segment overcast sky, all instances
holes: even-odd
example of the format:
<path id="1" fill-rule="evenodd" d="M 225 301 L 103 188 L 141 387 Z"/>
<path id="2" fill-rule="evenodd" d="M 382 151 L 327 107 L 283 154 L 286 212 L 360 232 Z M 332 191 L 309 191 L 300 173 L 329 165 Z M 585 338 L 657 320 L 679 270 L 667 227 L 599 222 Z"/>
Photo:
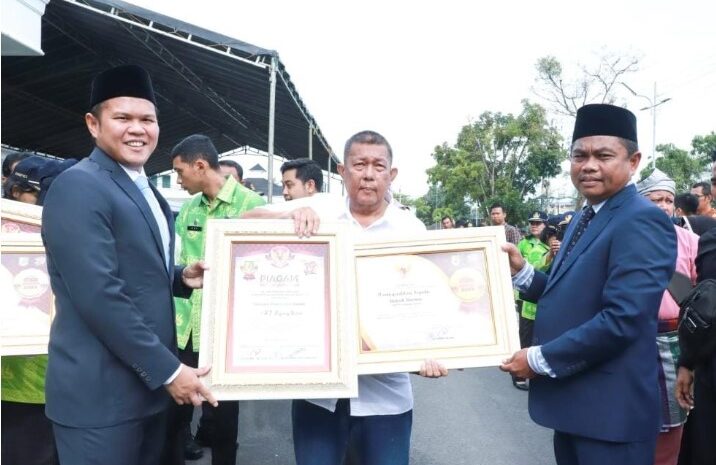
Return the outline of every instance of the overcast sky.
<path id="1" fill-rule="evenodd" d="M 453 144 L 462 126 L 486 111 L 518 112 L 522 98 L 540 101 L 531 91 L 535 76 L 535 61 L 545 55 L 555 55 L 567 68 L 591 61 L 602 50 L 631 53 L 641 57 L 640 71 L 627 77 L 629 87 L 650 97 L 657 82 L 658 99 L 672 98 L 658 109 L 656 143 L 672 142 L 687 149 L 693 136 L 716 130 L 716 3 L 712 0 L 645 0 L 584 2 L 563 0 L 540 2 L 526 0 L 477 2 L 444 0 L 440 2 L 372 0 L 348 1 L 222 1 L 130 0 L 136 4 L 264 48 L 277 50 L 301 97 L 339 157 L 345 140 L 358 130 L 371 129 L 381 132 L 392 144 L 399 173 L 394 189 L 414 196 L 427 192 L 426 169 L 434 163 L 430 155 L 434 147 L 444 142 Z M 632 98 L 625 102 L 639 118 L 640 142 L 645 155 L 651 154 L 652 130 L 651 112 L 637 111 L 648 104 L 646 99 Z"/>

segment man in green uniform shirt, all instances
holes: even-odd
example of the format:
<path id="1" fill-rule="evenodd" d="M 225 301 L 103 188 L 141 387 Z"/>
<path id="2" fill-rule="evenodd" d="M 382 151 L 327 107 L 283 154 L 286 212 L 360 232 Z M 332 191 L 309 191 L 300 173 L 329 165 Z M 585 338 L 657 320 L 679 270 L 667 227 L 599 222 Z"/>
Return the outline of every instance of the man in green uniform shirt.
<path id="1" fill-rule="evenodd" d="M 538 270 L 542 271 L 547 267 L 546 258 L 549 253 L 549 246 L 540 240 L 540 236 L 545 227 L 548 217 L 545 212 L 535 211 L 528 220 L 529 224 L 529 234 L 518 242 L 518 249 L 527 262 L 534 266 Z M 537 306 L 535 302 L 523 301 L 519 322 L 520 343 L 522 348 L 530 347 L 532 343 L 533 329 Z M 523 390 L 528 390 L 528 385 L 525 379 L 513 377 L 513 385 L 517 388 Z"/>
<path id="2" fill-rule="evenodd" d="M 248 210 L 266 204 L 262 197 L 238 183 L 231 176 L 225 177 L 220 170 L 217 151 L 209 138 L 202 135 L 191 135 L 180 142 L 172 149 L 173 166 L 178 176 L 178 183 L 191 194 L 198 194 L 184 204 L 176 220 L 176 232 L 181 240 L 180 255 L 176 263 L 184 264 L 203 259 L 207 219 L 217 219 L 236 218 Z M 175 299 L 177 334 L 180 359 L 188 365 L 196 367 L 198 362 L 202 293 L 194 291 L 190 299 Z M 212 465 L 235 464 L 236 458 L 239 408 L 237 401 L 222 401 L 213 413 L 216 426 L 212 440 Z M 175 411 L 170 420 L 168 443 L 173 457 L 172 465 L 184 463 L 184 446 L 193 411 L 191 405 L 174 407 Z"/>

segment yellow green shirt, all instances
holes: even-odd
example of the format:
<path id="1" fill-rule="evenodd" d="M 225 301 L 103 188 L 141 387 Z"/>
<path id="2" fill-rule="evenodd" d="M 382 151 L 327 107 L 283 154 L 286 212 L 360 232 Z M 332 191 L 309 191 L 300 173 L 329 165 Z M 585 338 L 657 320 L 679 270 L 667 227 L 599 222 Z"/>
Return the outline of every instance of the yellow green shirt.
<path id="1" fill-rule="evenodd" d="M 215 199 L 211 202 L 204 194 L 198 194 L 184 204 L 176 220 L 176 234 L 180 237 L 181 243 L 180 255 L 176 263 L 186 265 L 202 259 L 204 254 L 206 227 L 207 219 L 221 219 L 236 218 L 245 212 L 255 207 L 265 205 L 265 201 L 261 196 L 239 184 L 233 177 L 229 176 Z M 178 347 L 182 349 L 186 348 L 191 334 L 193 350 L 199 352 L 199 344 L 202 292 L 195 289 L 189 299 L 175 298 L 177 335 Z"/>
<path id="2" fill-rule="evenodd" d="M 546 258 L 549 253 L 549 247 L 538 238 L 530 235 L 521 240 L 518 244 L 518 249 L 527 262 L 534 266 L 535 270 L 544 271 L 550 263 L 546 263 Z M 537 304 L 529 301 L 523 301 L 521 313 L 522 317 L 532 320 L 536 317 Z"/>
<path id="3" fill-rule="evenodd" d="M 0 362 L 2 366 L 1 377 L 1 397 L 3 401 L 37 404 L 45 404 L 45 378 L 48 359 L 47 355 L 36 355 L 34 356 L 3 356 Z"/>

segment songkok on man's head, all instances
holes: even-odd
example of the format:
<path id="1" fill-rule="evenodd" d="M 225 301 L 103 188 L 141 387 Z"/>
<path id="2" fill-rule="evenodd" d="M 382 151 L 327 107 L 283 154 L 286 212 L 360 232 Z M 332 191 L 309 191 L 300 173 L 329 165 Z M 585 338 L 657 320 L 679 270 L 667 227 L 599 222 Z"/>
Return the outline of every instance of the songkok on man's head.
<path id="1" fill-rule="evenodd" d="M 625 108 L 607 104 L 589 104 L 580 108 L 577 112 L 573 135 L 572 142 L 584 137 L 595 136 L 613 136 L 628 140 L 637 143 L 637 129 L 636 118 L 634 114 Z"/>
<path id="2" fill-rule="evenodd" d="M 90 102 L 90 108 L 109 99 L 119 97 L 130 97 L 141 98 L 152 102 L 156 107 L 156 101 L 151 79 L 147 71 L 141 67 L 136 65 L 124 65 L 104 71 L 96 76 L 92 83 Z"/>
<path id="3" fill-rule="evenodd" d="M 665 191 L 669 192 L 673 195 L 675 195 L 676 189 L 675 182 L 671 179 L 663 172 L 658 169 L 654 169 L 654 171 L 646 178 L 638 183 L 636 187 L 639 194 L 644 195 L 657 191 Z"/>

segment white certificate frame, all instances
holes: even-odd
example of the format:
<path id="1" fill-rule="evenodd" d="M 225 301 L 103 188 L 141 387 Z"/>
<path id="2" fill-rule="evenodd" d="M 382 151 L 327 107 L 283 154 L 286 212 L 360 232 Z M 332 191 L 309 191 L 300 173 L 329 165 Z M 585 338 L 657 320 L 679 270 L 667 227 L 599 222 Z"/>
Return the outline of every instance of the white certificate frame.
<path id="1" fill-rule="evenodd" d="M 0 202 L 0 214 L 2 225 L 2 233 L 3 237 L 8 234 L 29 234 L 40 233 L 41 228 L 42 210 L 41 206 L 34 205 L 7 199 L 2 199 Z"/>
<path id="2" fill-rule="evenodd" d="M 0 355 L 4 356 L 25 355 L 40 355 L 48 353 L 48 349 L 50 325 L 55 315 L 55 299 L 49 281 L 49 275 L 45 274 L 44 279 L 38 280 L 36 276 L 27 278 L 34 281 L 35 290 L 39 289 L 41 293 L 36 296 L 42 306 L 50 306 L 43 309 L 49 313 L 49 320 L 46 325 L 37 318 L 29 319 L 6 315 L 2 318 L 0 334 Z M 16 234 L 4 234 L 0 246 L 0 253 L 5 260 L 14 255 L 24 256 L 29 265 L 31 257 L 45 259 L 45 251 L 40 234 L 18 233 Z M 21 311 L 19 307 L 10 304 L 10 296 L 4 294 L 3 312 L 10 312 Z M 17 275 L 3 276 L 3 286 L 14 286 L 19 283 L 14 282 Z M 11 273 L 4 264 L 1 269 L 3 273 Z M 46 272 L 46 260 L 43 271 Z M 14 283 L 7 282 L 12 279 Z M 34 301 L 31 297 L 30 302 Z"/>
<path id="3" fill-rule="evenodd" d="M 205 272 L 202 305 L 199 366 L 211 365 L 212 369 L 202 380 L 218 400 L 345 398 L 357 396 L 355 305 L 350 300 L 354 294 L 354 281 L 352 263 L 352 246 L 347 222 L 321 223 L 318 233 L 308 238 L 297 238 L 292 220 L 267 220 L 213 219 L 208 221 L 205 248 L 205 261 L 210 268 Z M 234 267 L 232 251 L 235 244 L 256 244 L 279 245 L 324 244 L 328 252 L 329 310 L 330 314 L 329 327 L 330 354 L 328 370 L 296 371 L 262 369 L 258 372 L 235 372 L 227 368 L 228 353 L 231 346 L 229 317 L 232 311 L 240 319 L 241 305 L 231 309 L 235 301 L 230 298 L 233 272 L 239 272 Z"/>
<path id="4" fill-rule="evenodd" d="M 494 327 L 494 343 L 466 345 L 458 347 L 453 346 L 382 350 L 374 348 L 369 350 L 363 338 L 369 339 L 370 335 L 361 319 L 361 302 L 366 301 L 359 292 L 372 292 L 364 281 L 363 288 L 356 287 L 357 314 L 359 331 L 358 362 L 358 374 L 374 374 L 400 372 L 414 372 L 419 370 L 424 360 L 428 358 L 438 360 L 447 368 L 460 368 L 497 366 L 520 348 L 514 296 L 507 254 L 501 251 L 501 245 L 506 243 L 504 229 L 500 227 L 472 228 L 428 231 L 407 237 L 363 241 L 355 244 L 356 280 L 359 284 L 362 278 L 359 263 L 363 258 L 429 254 L 483 252 L 485 261 L 485 280 Z M 405 320 L 404 331 L 410 331 L 410 322 Z"/>

